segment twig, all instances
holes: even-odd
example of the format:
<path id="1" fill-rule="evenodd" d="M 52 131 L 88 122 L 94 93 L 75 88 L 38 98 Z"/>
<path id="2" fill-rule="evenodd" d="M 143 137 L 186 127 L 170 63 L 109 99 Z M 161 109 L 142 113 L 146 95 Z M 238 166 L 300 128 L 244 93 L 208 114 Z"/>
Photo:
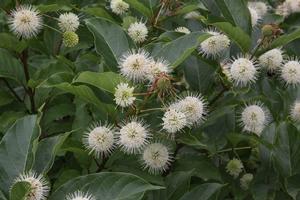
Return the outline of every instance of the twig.
<path id="1" fill-rule="evenodd" d="M 23 65 L 24 72 L 26 80 L 27 85 L 30 79 L 29 69 L 28 64 L 28 51 L 27 49 L 23 51 L 20 58 Z M 27 87 L 26 91 L 29 97 L 31 106 L 31 111 L 32 113 L 36 113 L 35 105 L 35 101 L 34 98 L 35 92 L 32 88 L 28 87 Z"/>
<path id="2" fill-rule="evenodd" d="M 109 157 L 107 156 L 105 157 L 104 155 L 101 163 L 100 165 L 96 159 L 95 158 L 96 165 L 97 163 L 98 168 L 96 172 L 97 173 L 102 171 L 105 167 L 106 162 L 107 162 Z"/>
<path id="3" fill-rule="evenodd" d="M 2 78 L 2 80 L 3 80 L 5 84 L 11 92 L 19 102 L 24 102 L 22 100 L 17 94 L 14 90 L 15 89 L 11 87 L 9 83 L 6 79 Z"/>

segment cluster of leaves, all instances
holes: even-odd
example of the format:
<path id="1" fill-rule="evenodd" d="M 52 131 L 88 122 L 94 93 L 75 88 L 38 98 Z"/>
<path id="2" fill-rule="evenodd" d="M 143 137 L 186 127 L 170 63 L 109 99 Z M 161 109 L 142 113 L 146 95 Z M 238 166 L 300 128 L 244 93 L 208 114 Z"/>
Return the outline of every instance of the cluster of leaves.
<path id="1" fill-rule="evenodd" d="M 81 25 L 77 33 L 80 39 L 79 44 L 71 48 L 61 45 L 62 35 L 47 26 L 35 39 L 20 40 L 10 33 L 7 23 L 7 16 L 16 3 L 9 0 L 0 0 L 0 86 L 0 131 L 2 139 L 0 143 L 0 199 L 20 200 L 25 198 L 28 188 L 27 184 L 16 184 L 12 186 L 14 179 L 21 173 L 31 170 L 45 175 L 51 184 L 51 193 L 49 199 L 64 199 L 66 195 L 77 190 L 89 191 L 98 199 L 154 199 L 158 200 L 213 199 L 298 199 L 300 188 L 299 141 L 299 127 L 288 118 L 291 104 L 298 98 L 298 87 L 287 87 L 272 75 L 262 71 L 256 83 L 246 88 L 230 87 L 221 70 L 220 63 L 213 59 L 203 58 L 196 50 L 200 42 L 208 37 L 201 31 L 209 26 L 215 27 L 227 35 L 233 43 L 227 53 L 228 58 L 243 53 L 248 53 L 258 57 L 269 49 L 283 46 L 288 55 L 297 55 L 300 50 L 299 45 L 300 31 L 298 23 L 299 15 L 294 14 L 286 18 L 269 12 L 259 26 L 276 23 L 285 33 L 257 49 L 257 41 L 263 37 L 260 28 L 252 29 L 250 14 L 245 0 L 125 0 L 130 6 L 130 10 L 122 17 L 115 15 L 109 8 L 109 2 L 92 0 L 33 0 L 20 2 L 36 5 L 44 17 L 45 24 L 55 27 L 57 23 L 51 18 L 57 18 L 59 13 L 70 11 L 81 14 Z M 136 110 L 123 110 L 116 107 L 113 96 L 116 85 L 124 78 L 119 74 L 118 60 L 124 53 L 136 46 L 126 32 L 129 24 L 137 19 L 144 19 L 150 32 L 146 42 L 138 45 L 150 52 L 153 57 L 163 58 L 169 61 L 174 69 L 172 83 L 178 93 L 193 91 L 201 93 L 209 103 L 209 113 L 204 123 L 177 135 L 171 145 L 174 158 L 170 169 L 161 175 L 152 175 L 140 168 L 139 155 L 128 155 L 117 149 L 109 156 L 104 159 L 95 158 L 86 151 L 82 143 L 82 135 L 91 123 L 97 121 L 117 123 L 136 114 Z M 236 115 L 245 103 L 258 100 L 264 103 L 270 110 L 273 117 L 272 122 L 263 132 L 261 137 L 243 132 Z M 243 162 L 246 172 L 254 174 L 254 178 L 248 190 L 242 190 L 239 179 L 235 179 L 227 173 L 225 168 L 228 160 L 237 157 Z M 151 127 L 155 132 L 160 133 L 162 112 L 156 111 L 149 113 L 138 113 Z M 161 100 L 166 103 L 174 97 L 165 96 L 158 98 L 155 92 L 148 102 L 141 98 L 144 110 L 162 106 Z M 193 33 L 185 34 L 172 31 L 179 26 L 188 27 Z M 182 16 L 192 11 L 200 12 L 199 18 L 187 19 Z M 268 0 L 270 6 L 276 6 L 280 2 Z M 145 91 L 147 86 L 141 86 L 140 90 Z"/>

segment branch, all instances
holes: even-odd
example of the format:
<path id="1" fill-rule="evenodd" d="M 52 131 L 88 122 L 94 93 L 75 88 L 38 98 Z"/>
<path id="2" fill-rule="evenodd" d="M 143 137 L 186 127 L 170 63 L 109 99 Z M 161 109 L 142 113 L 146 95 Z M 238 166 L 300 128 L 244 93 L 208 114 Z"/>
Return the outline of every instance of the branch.
<path id="1" fill-rule="evenodd" d="M 27 85 L 30 79 L 29 69 L 28 64 L 28 51 L 27 49 L 23 51 L 20 57 L 21 61 L 23 65 L 24 74 L 25 74 L 26 81 Z M 31 89 L 33 88 L 27 87 L 26 92 L 28 94 L 30 101 L 31 107 L 31 111 L 32 113 L 36 113 L 35 104 L 34 96 L 35 94 L 34 90 Z"/>

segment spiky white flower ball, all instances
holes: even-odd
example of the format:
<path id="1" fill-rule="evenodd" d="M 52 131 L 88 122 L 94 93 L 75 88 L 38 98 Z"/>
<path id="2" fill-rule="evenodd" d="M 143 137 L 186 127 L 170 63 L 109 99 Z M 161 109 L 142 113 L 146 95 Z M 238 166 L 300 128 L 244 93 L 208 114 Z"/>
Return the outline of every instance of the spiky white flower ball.
<path id="1" fill-rule="evenodd" d="M 169 110 L 165 112 L 163 118 L 162 117 L 163 122 L 162 127 L 163 125 L 163 129 L 167 131 L 169 133 L 175 133 L 181 130 L 186 126 L 188 125 L 188 123 L 186 115 L 182 112 L 175 110 L 177 109 L 170 108 Z"/>
<path id="2" fill-rule="evenodd" d="M 183 17 L 186 19 L 194 19 L 199 17 L 200 15 L 200 13 L 196 11 L 192 11 L 188 13 Z"/>
<path id="3" fill-rule="evenodd" d="M 31 38 L 37 35 L 40 31 L 42 27 L 43 21 L 42 23 L 42 18 L 38 10 L 30 5 L 26 6 L 22 5 L 24 6 L 19 6 L 19 7 L 12 11 L 11 15 L 8 20 L 10 29 L 17 37 L 21 37 L 27 39 Z"/>
<path id="4" fill-rule="evenodd" d="M 255 2 L 250 2 L 249 1 L 248 6 L 251 8 L 257 11 L 258 15 L 260 16 L 264 16 L 268 11 L 268 7 L 266 3 L 259 1 Z"/>
<path id="5" fill-rule="evenodd" d="M 106 155 L 111 153 L 114 147 L 115 139 L 115 133 L 112 127 L 113 126 L 106 125 L 102 126 L 98 124 L 95 128 L 91 128 L 88 132 L 84 134 L 83 141 L 84 144 L 86 148 L 89 152 L 90 154 L 94 154 L 97 157 Z"/>
<path id="6" fill-rule="evenodd" d="M 30 185 L 30 192 L 27 194 L 26 199 L 27 200 L 46 200 L 50 189 L 49 184 L 42 175 L 39 175 L 34 172 L 30 171 L 31 172 L 21 174 L 16 178 L 14 182 L 16 183 L 19 182 L 28 182 Z"/>
<path id="7" fill-rule="evenodd" d="M 133 41 L 137 43 L 141 43 L 145 41 L 148 35 L 148 30 L 145 23 L 141 22 L 135 22 L 131 24 L 130 25 L 128 29 L 128 34 L 132 39 Z"/>
<path id="8" fill-rule="evenodd" d="M 71 194 L 68 194 L 65 199 L 66 200 L 96 200 L 91 194 L 80 192 L 82 191 L 77 191 Z"/>
<path id="9" fill-rule="evenodd" d="M 141 121 L 139 121 L 135 119 L 132 120 L 132 121 L 128 123 L 123 125 L 120 129 L 119 133 L 119 138 L 118 143 L 121 147 L 124 152 L 132 154 L 138 153 L 147 143 L 148 145 L 148 141 L 151 137 L 146 125 Z"/>
<path id="10" fill-rule="evenodd" d="M 255 81 L 257 72 L 256 65 L 255 61 L 254 61 L 250 59 L 246 57 L 241 57 L 233 60 L 231 64 L 230 65 L 230 77 L 236 85 L 245 86 L 250 83 Z"/>
<path id="11" fill-rule="evenodd" d="M 79 18 L 76 14 L 69 12 L 70 13 L 65 13 L 60 15 L 58 19 L 58 25 L 61 31 L 64 32 L 68 31 L 75 32 L 78 28 L 80 24 L 79 19 Z"/>
<path id="12" fill-rule="evenodd" d="M 244 190 L 248 190 L 251 183 L 253 179 L 253 174 L 249 173 L 247 173 L 243 175 L 240 180 L 240 184 L 242 189 Z"/>
<path id="13" fill-rule="evenodd" d="M 258 60 L 261 67 L 265 67 L 266 68 L 270 71 L 274 71 L 278 69 L 282 66 L 283 62 L 283 55 L 281 50 L 279 49 L 273 49 L 269 51 L 260 56 Z"/>
<path id="14" fill-rule="evenodd" d="M 209 31 L 211 32 L 207 32 L 212 35 L 212 36 L 202 42 L 201 43 L 199 48 L 200 54 L 201 52 L 204 56 L 211 57 L 217 57 L 221 55 L 230 45 L 230 39 L 225 35 L 217 32 Z"/>
<path id="15" fill-rule="evenodd" d="M 257 11 L 254 9 L 250 7 L 248 7 L 250 13 L 251 19 L 252 28 L 253 27 L 255 27 L 259 22 L 259 21 L 261 18 Z"/>
<path id="16" fill-rule="evenodd" d="M 119 65 L 120 70 L 122 75 L 131 80 L 135 82 L 141 82 L 145 81 L 151 61 L 150 57 L 149 59 L 149 54 L 142 50 L 137 50 L 139 51 L 133 51 L 125 53 L 120 60 Z"/>
<path id="17" fill-rule="evenodd" d="M 198 124 L 202 122 L 206 113 L 206 103 L 203 98 L 199 95 L 189 95 L 182 99 L 178 102 L 170 106 L 173 108 L 185 114 L 187 122 L 190 124 Z"/>
<path id="18" fill-rule="evenodd" d="M 295 13 L 300 12 L 300 0 L 286 0 L 286 3 L 291 13 Z"/>
<path id="19" fill-rule="evenodd" d="M 150 144 L 144 149 L 142 157 L 144 166 L 144 169 L 148 169 L 150 173 L 154 173 L 154 174 L 163 172 L 164 171 L 169 167 L 171 160 L 171 156 L 167 147 L 164 145 L 160 143 L 154 143 Z"/>
<path id="20" fill-rule="evenodd" d="M 186 34 L 190 34 L 191 32 L 188 28 L 184 27 L 180 26 L 182 27 L 178 27 L 174 30 L 177 32 L 183 33 Z"/>
<path id="21" fill-rule="evenodd" d="M 276 7 L 275 12 L 275 13 L 284 17 L 286 17 L 290 14 L 291 14 L 288 4 L 285 2 L 281 4 Z"/>
<path id="22" fill-rule="evenodd" d="M 166 60 L 160 59 L 156 61 L 154 60 L 151 61 L 148 68 L 147 77 L 150 82 L 153 82 L 157 76 L 158 76 L 163 73 L 165 74 L 169 74 L 171 72 L 171 68 L 169 63 Z"/>
<path id="23" fill-rule="evenodd" d="M 242 163 L 239 159 L 234 158 L 228 162 L 226 166 L 226 170 L 229 174 L 235 178 L 237 178 L 242 171 L 244 167 Z"/>
<path id="24" fill-rule="evenodd" d="M 292 119 L 295 121 L 300 122 L 300 101 L 296 101 L 291 108 L 290 114 Z"/>
<path id="25" fill-rule="evenodd" d="M 123 107 L 127 107 L 133 104 L 133 103 L 136 99 L 137 98 L 133 96 L 134 88 L 129 86 L 128 83 L 119 83 L 116 88 L 115 90 L 114 97 L 115 97 L 114 99 L 117 105 Z"/>
<path id="26" fill-rule="evenodd" d="M 298 85 L 300 82 L 300 65 L 299 61 L 293 60 L 291 60 L 284 64 L 284 65 L 281 70 L 281 76 L 283 80 L 284 80 L 286 84 L 291 85 Z"/>
<path id="27" fill-rule="evenodd" d="M 112 12 L 118 15 L 121 15 L 128 11 L 129 7 L 129 4 L 125 2 L 122 0 L 111 0 L 110 5 L 110 9 L 111 7 Z"/>
<path id="28" fill-rule="evenodd" d="M 240 121 L 244 131 L 252 132 L 258 135 L 260 135 L 263 130 L 270 120 L 270 115 L 268 109 L 267 109 L 261 104 L 257 104 L 251 105 L 246 106 L 242 112 Z"/>

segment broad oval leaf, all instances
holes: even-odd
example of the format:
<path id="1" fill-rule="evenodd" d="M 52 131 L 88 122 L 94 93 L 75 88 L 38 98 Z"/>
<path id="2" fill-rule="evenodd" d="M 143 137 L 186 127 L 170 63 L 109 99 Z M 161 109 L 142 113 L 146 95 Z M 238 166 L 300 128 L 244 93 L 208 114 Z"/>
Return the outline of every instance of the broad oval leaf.
<path id="1" fill-rule="evenodd" d="M 0 143 L 0 189 L 5 192 L 8 192 L 11 185 L 16 177 L 21 173 L 27 170 L 28 166 L 30 164 L 32 156 L 32 146 L 34 141 L 39 135 L 39 129 L 37 125 L 37 118 L 34 114 L 20 119 L 8 130 Z"/>
<path id="2" fill-rule="evenodd" d="M 145 16 L 149 18 L 151 17 L 152 13 L 153 12 L 142 3 L 140 1 L 134 0 L 125 0 L 125 2 L 127 2 L 130 6 L 131 7 L 139 12 Z"/>
<path id="3" fill-rule="evenodd" d="M 162 189 L 162 187 L 152 185 L 144 180 L 138 177 L 131 174 L 123 173 L 119 173 L 101 172 L 103 173 L 94 174 L 78 177 L 69 181 L 57 189 L 51 196 L 48 200 L 53 200 L 64 199 L 67 194 L 80 190 L 84 192 L 88 192 L 93 195 L 96 199 L 107 200 L 137 200 L 141 199 L 146 191 Z"/>
<path id="4" fill-rule="evenodd" d="M 115 87 L 122 81 L 127 81 L 119 74 L 117 74 L 113 72 L 107 72 L 99 73 L 86 71 L 86 72 L 81 73 L 76 79 L 74 82 L 86 83 L 94 86 L 102 90 L 107 92 L 114 93 Z"/>
<path id="5" fill-rule="evenodd" d="M 223 185 L 218 183 L 205 183 L 207 184 L 203 184 L 194 188 L 189 192 L 184 195 L 180 200 L 192 200 L 196 199 L 203 200 L 207 200 L 211 198 L 214 195 L 221 189 Z"/>
<path id="6" fill-rule="evenodd" d="M 101 18 L 92 18 L 90 19 L 84 20 L 89 30 L 93 35 L 95 40 L 95 44 L 97 53 L 103 56 L 108 66 L 115 70 L 117 69 L 118 63 L 118 59 L 126 52 L 133 48 L 134 44 L 121 27 L 114 23 L 105 19 Z"/>
<path id="7" fill-rule="evenodd" d="M 170 62 L 172 67 L 176 68 L 179 65 L 189 56 L 191 55 L 194 50 L 198 47 L 199 43 L 208 38 L 209 36 L 210 35 L 204 33 L 198 32 L 193 32 L 195 33 L 188 34 L 178 38 L 177 39 L 170 42 L 165 45 L 160 49 L 158 51 L 152 52 L 152 55 L 158 58 L 163 58 Z"/>

